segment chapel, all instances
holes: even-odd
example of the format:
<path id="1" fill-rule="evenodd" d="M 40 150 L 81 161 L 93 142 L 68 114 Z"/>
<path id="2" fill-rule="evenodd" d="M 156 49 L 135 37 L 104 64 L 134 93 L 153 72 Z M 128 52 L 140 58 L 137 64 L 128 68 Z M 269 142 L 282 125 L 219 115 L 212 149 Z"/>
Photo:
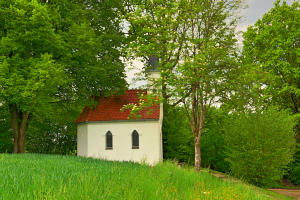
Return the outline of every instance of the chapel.
<path id="1" fill-rule="evenodd" d="M 163 106 L 162 104 L 143 109 L 139 114 L 138 112 L 139 117 L 136 119 L 129 119 L 130 110 L 126 110 L 123 112 L 120 111 L 123 106 L 131 103 L 138 104 L 139 100 L 138 94 L 142 92 L 145 94 L 150 91 L 135 90 L 127 90 L 123 95 L 113 95 L 109 97 L 100 96 L 95 98 L 97 102 L 97 106 L 95 108 L 85 107 L 84 109 L 76 121 L 77 125 L 77 152 L 78 156 L 90 157 L 116 161 L 123 161 L 144 162 L 151 165 L 154 165 L 163 159 L 162 140 L 162 132 Z M 154 70 L 149 73 L 149 78 L 152 79 L 159 77 L 160 73 Z"/>

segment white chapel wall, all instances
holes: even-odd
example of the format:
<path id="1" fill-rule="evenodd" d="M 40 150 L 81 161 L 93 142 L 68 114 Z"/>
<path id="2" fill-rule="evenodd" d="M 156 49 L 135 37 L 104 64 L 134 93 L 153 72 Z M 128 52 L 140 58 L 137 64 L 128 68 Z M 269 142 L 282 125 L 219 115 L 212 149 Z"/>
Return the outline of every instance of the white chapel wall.
<path id="1" fill-rule="evenodd" d="M 87 141 L 88 145 L 87 156 L 90 157 L 99 158 L 109 160 L 127 161 L 142 162 L 144 161 L 149 164 L 153 165 L 162 160 L 162 147 L 161 128 L 161 124 L 159 120 L 150 120 L 146 121 L 123 121 L 101 122 L 96 122 L 88 123 L 88 139 Z M 107 131 L 111 131 L 113 135 L 113 150 L 106 150 L 106 139 L 105 135 Z M 139 149 L 132 149 L 132 141 L 131 134 L 135 129 L 139 134 Z M 80 145 L 85 142 L 79 142 Z"/>
<path id="2" fill-rule="evenodd" d="M 163 158 L 163 141 L 162 143 L 163 139 L 162 131 L 163 121 L 163 113 L 164 115 L 163 110 L 163 103 L 160 103 L 160 108 L 159 123 L 159 127 L 160 141 L 159 140 L 160 146 L 160 157 Z"/>
<path id="3" fill-rule="evenodd" d="M 87 131 L 88 125 L 86 124 L 78 124 L 77 127 L 77 155 L 82 156 L 88 156 L 88 148 Z"/>

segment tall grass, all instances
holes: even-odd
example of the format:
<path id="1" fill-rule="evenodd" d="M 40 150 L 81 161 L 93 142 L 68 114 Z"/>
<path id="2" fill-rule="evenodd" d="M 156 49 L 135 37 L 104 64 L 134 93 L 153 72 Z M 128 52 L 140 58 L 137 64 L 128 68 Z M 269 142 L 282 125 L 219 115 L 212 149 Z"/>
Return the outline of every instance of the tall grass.
<path id="1" fill-rule="evenodd" d="M 241 183 L 235 183 L 228 181 L 222 181 L 206 172 L 197 173 L 191 169 L 181 169 L 169 162 L 159 164 L 154 167 L 127 162 L 112 162 L 87 158 L 83 158 L 70 156 L 38 155 L 31 154 L 19 155 L 0 154 L 0 199 L 107 199 L 131 199 L 138 200 L 159 199 L 163 200 L 170 199 L 218 199 L 222 200 L 237 199 L 273 199 L 272 194 L 251 186 Z"/>

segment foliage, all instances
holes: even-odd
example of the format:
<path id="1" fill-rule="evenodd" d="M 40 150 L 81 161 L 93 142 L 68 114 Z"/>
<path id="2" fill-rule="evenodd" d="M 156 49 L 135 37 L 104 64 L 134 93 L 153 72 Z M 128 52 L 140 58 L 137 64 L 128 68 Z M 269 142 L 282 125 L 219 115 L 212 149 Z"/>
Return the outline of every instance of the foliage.
<path id="1" fill-rule="evenodd" d="M 121 60 L 121 48 L 124 44 L 124 35 L 121 29 L 121 22 L 118 10 L 123 6 L 119 1 L 103 1 L 67 0 L 39 1 L 17 0 L 15 1 L 0 1 L 0 86 L 0 102 L 9 107 L 12 114 L 15 143 L 14 144 L 14 152 L 24 152 L 24 142 L 26 129 L 32 119 L 42 112 L 46 114 L 50 112 L 55 113 L 56 107 L 73 106 L 73 109 L 78 110 L 88 103 L 88 99 L 93 95 L 100 95 L 100 93 L 110 93 L 124 89 L 126 85 L 124 78 L 124 66 Z"/>
<path id="2" fill-rule="evenodd" d="M 43 111 L 37 112 L 35 116 L 31 121 L 28 127 L 27 132 L 27 139 L 25 143 L 26 148 L 26 152 L 36 153 L 59 154 L 69 154 L 73 155 L 76 154 L 76 148 L 77 146 L 76 139 L 77 141 L 76 132 L 77 134 L 76 125 L 74 122 L 74 117 L 79 116 L 81 110 L 76 110 L 73 105 L 66 105 L 62 106 L 56 106 L 52 108 L 54 112 L 50 112 L 46 113 Z"/>
<path id="3" fill-rule="evenodd" d="M 153 99 L 152 96 L 147 95 L 147 93 L 146 91 L 142 91 L 137 93 L 138 97 L 138 101 L 139 100 L 137 104 L 134 103 L 130 103 L 123 106 L 120 110 L 122 112 L 126 111 L 124 110 L 130 110 L 129 119 L 139 119 L 141 116 L 141 111 L 146 110 L 148 109 L 147 114 L 151 115 L 150 114 L 154 111 L 154 106 L 160 105 L 161 101 L 161 99 L 157 96 L 156 95 Z"/>
<path id="4" fill-rule="evenodd" d="M 0 154 L 0 171 L 1 177 L 0 181 L 1 189 L 0 198 L 3 199 L 130 199 L 138 200 L 147 199 L 151 200 L 180 199 L 201 199 L 205 200 L 222 199 L 226 200 L 233 199 L 237 200 L 241 199 L 250 200 L 257 199 L 261 200 L 278 199 L 288 199 L 290 198 L 279 195 L 239 182 L 222 181 L 206 172 L 202 172 L 198 173 L 193 170 L 186 168 L 179 168 L 174 164 L 168 162 L 159 164 L 153 167 L 127 162 L 112 162 L 87 158 L 65 156 L 17 154 L 13 155 Z"/>
<path id="5" fill-rule="evenodd" d="M 124 65 L 121 59 L 121 48 L 127 45 L 122 30 L 120 11 L 123 7 L 123 2 L 116 0 L 107 1 L 87 0 L 51 0 L 53 1 L 39 0 L 48 7 L 54 22 L 53 23 L 65 43 L 64 50 L 64 55 L 62 55 L 61 60 L 66 66 L 66 70 L 68 75 L 69 81 L 68 87 L 61 91 L 62 92 L 70 95 L 72 101 L 75 97 L 80 100 L 89 98 L 93 95 L 105 94 L 105 95 L 125 89 L 126 83 L 124 79 Z"/>
<path id="6" fill-rule="evenodd" d="M 293 127 L 295 125 L 290 115 L 284 111 L 279 111 L 274 108 L 270 108 L 264 111 L 245 114 L 235 115 L 226 123 L 225 130 L 226 155 L 233 175 L 254 184 L 262 186 L 269 186 L 276 181 L 281 179 L 284 174 L 284 170 L 292 159 L 295 143 Z"/>
<path id="7" fill-rule="evenodd" d="M 34 112 L 34 110 L 41 107 L 43 102 L 48 102 L 55 101 L 56 93 L 58 87 L 64 85 L 66 77 L 63 69 L 63 65 L 55 60 L 56 57 L 59 57 L 63 47 L 63 42 L 60 36 L 55 33 L 49 13 L 46 6 L 41 5 L 35 1 L 30 1 L 18 0 L 11 2 L 1 1 L 0 8 L 1 15 L 0 19 L 2 22 L 0 28 L 0 34 L 1 40 L 0 47 L 0 82 L 1 86 L 0 101 L 8 105 L 11 104 L 16 104 L 20 110 Z"/>
<path id="8" fill-rule="evenodd" d="M 133 2 L 133 6 L 128 8 L 127 20 L 130 22 L 130 28 L 129 33 L 135 36 L 130 43 L 128 50 L 131 56 L 140 57 L 145 61 L 151 56 L 155 55 L 159 60 L 159 68 L 161 71 L 161 79 L 156 82 L 161 88 L 162 95 L 165 102 L 172 103 L 176 102 L 184 104 L 185 110 L 194 139 L 195 149 L 195 169 L 199 170 L 201 161 L 200 142 L 206 114 L 207 108 L 217 101 L 221 101 L 221 97 L 228 95 L 227 87 L 235 74 L 237 68 L 236 51 L 235 27 L 238 20 L 236 13 L 241 7 L 242 1 L 238 0 L 218 1 L 196 1 L 180 0 L 176 1 L 128 1 Z"/>
<path id="9" fill-rule="evenodd" d="M 0 105 L 0 153 L 6 153 L 4 152 L 11 153 L 12 149 L 12 144 L 13 136 L 10 126 L 11 128 L 11 122 L 9 116 L 8 108 L 3 105 Z"/>
<path id="10" fill-rule="evenodd" d="M 174 159 L 181 163 L 185 163 L 190 165 L 194 164 L 194 150 L 193 139 L 187 117 L 183 108 L 178 106 L 174 107 L 166 105 L 167 106 L 166 111 L 164 114 L 163 128 L 164 146 L 164 159 Z M 224 148 L 225 148 L 223 127 L 228 116 L 226 112 L 220 109 L 214 108 L 209 108 L 207 114 L 207 119 L 205 124 L 203 133 L 201 150 L 202 167 L 209 168 L 213 169 L 218 171 L 225 172 L 229 171 L 229 167 L 227 162 L 225 160 Z"/>
<path id="11" fill-rule="evenodd" d="M 204 127 L 201 147 L 202 155 L 201 153 L 203 163 L 202 164 L 203 167 L 208 168 L 221 172 L 226 172 L 230 171 L 228 162 L 226 162 L 225 145 L 224 137 L 225 139 L 224 127 L 226 122 L 229 117 L 227 111 L 221 108 L 217 108 L 211 107 L 213 108 L 208 109 L 206 120 Z"/>
<path id="12" fill-rule="evenodd" d="M 27 135 L 27 140 L 25 144 L 26 148 L 26 152 L 37 153 L 65 154 L 72 154 L 76 153 L 76 126 L 72 116 L 77 116 L 78 112 L 73 112 L 67 108 L 62 109 L 57 109 L 55 114 L 51 113 L 46 113 L 42 112 L 35 116 L 31 121 L 28 128 Z M 13 134 L 11 128 L 11 122 L 9 114 L 7 107 L 2 106 L 0 110 L 0 152 L 3 153 L 7 152 L 11 153 L 12 149 L 13 139 Z"/>
<path id="13" fill-rule="evenodd" d="M 252 104 L 254 101 L 255 106 L 260 106 L 265 107 L 271 105 L 275 105 L 283 109 L 288 109 L 292 111 L 297 123 L 295 130 L 297 134 L 296 136 L 298 144 L 300 141 L 300 73 L 299 67 L 300 63 L 299 57 L 300 53 L 299 43 L 300 28 L 300 18 L 299 1 L 295 1 L 290 5 L 283 1 L 277 0 L 271 10 L 264 15 L 262 19 L 258 20 L 254 26 L 250 26 L 244 34 L 243 59 L 243 65 L 245 69 L 245 73 L 244 80 L 248 80 L 248 87 L 244 88 L 251 91 L 252 99 Z M 292 168 L 286 170 L 290 173 L 289 177 L 296 183 L 296 179 L 300 180 L 297 176 L 297 160 L 289 166 Z M 244 98 L 246 95 L 240 93 L 240 97 Z M 298 159 L 296 154 L 294 159 Z"/>
<path id="14" fill-rule="evenodd" d="M 176 160 L 180 163 L 185 163 L 190 165 L 194 165 L 194 151 L 193 138 L 189 124 L 186 116 L 182 107 L 174 107 L 165 104 L 164 106 L 168 106 L 165 109 L 163 124 L 163 151 L 164 159 Z"/>
<path id="15" fill-rule="evenodd" d="M 262 19 L 258 20 L 255 25 L 249 27 L 244 34 L 243 59 L 245 68 L 256 73 L 256 79 L 252 80 L 252 84 L 251 89 L 258 92 L 257 99 L 261 100 L 264 103 L 276 105 L 283 109 L 289 109 L 296 115 L 298 115 L 298 124 L 299 138 L 300 136 L 300 119 L 299 115 L 300 103 L 300 50 L 299 46 L 300 24 L 300 6 L 299 1 L 295 1 L 290 5 L 284 1 L 277 0 L 274 5 L 276 6 L 265 14 Z"/>
<path id="16" fill-rule="evenodd" d="M 69 154 L 76 155 L 77 141 L 77 135 L 76 126 L 73 121 L 70 122 L 66 121 L 60 121 L 53 119 L 47 119 L 43 118 L 41 119 L 33 120 L 30 125 L 28 129 L 26 144 L 26 152 L 38 153 L 51 154 L 63 154 L 61 155 Z"/>
<path id="17" fill-rule="evenodd" d="M 300 185 L 300 144 L 298 144 L 296 154 L 295 152 L 294 159 L 294 163 L 293 161 L 289 167 L 289 176 L 288 176 L 290 181 L 295 184 L 298 185 Z"/>

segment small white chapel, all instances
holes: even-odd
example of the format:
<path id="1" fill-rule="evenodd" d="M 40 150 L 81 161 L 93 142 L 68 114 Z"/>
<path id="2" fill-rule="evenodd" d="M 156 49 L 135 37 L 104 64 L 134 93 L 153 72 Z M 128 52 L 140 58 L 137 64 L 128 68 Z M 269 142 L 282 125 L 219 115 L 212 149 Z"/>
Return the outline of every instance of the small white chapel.
<path id="1" fill-rule="evenodd" d="M 108 97 L 104 97 L 100 96 L 95 99 L 99 102 L 95 108 L 84 107 L 84 109 L 76 121 L 77 125 L 77 152 L 78 156 L 90 157 L 116 161 L 123 161 L 144 162 L 150 165 L 154 165 L 162 160 L 163 156 L 162 141 L 162 127 L 163 111 L 162 104 L 153 106 L 142 110 L 139 114 L 140 118 L 133 120 L 128 120 L 130 112 L 127 110 L 123 112 L 119 111 L 123 106 L 132 103 L 137 104 L 139 100 L 138 93 L 142 92 L 147 93 L 147 91 L 135 90 L 128 90 L 125 94 L 119 95 L 115 95 Z M 159 77 L 160 73 L 156 70 L 152 70 L 148 76 L 150 80 Z"/>

